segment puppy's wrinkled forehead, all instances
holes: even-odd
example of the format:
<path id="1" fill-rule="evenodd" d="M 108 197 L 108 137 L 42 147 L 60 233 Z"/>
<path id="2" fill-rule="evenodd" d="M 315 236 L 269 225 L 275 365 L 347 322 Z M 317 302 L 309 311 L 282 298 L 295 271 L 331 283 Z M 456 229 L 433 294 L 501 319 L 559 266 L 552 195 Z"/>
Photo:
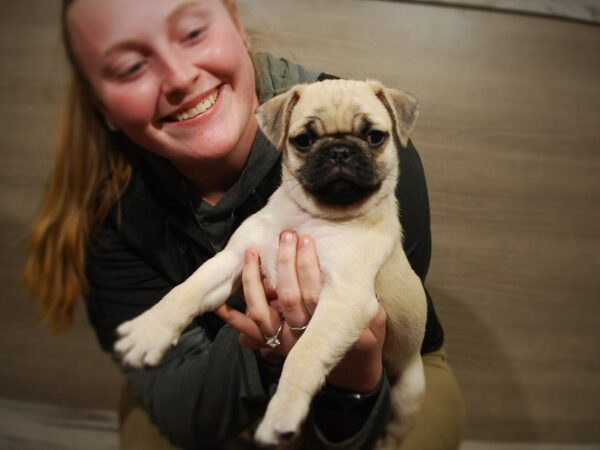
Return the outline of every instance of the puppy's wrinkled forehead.
<path id="1" fill-rule="evenodd" d="M 304 90 L 293 110 L 290 119 L 290 135 L 308 127 L 319 136 L 342 134 L 359 134 L 367 127 L 376 126 L 388 130 L 392 125 L 391 119 L 385 107 L 374 93 L 372 88 L 364 82 L 354 82 L 346 80 L 330 80 L 309 85 Z"/>

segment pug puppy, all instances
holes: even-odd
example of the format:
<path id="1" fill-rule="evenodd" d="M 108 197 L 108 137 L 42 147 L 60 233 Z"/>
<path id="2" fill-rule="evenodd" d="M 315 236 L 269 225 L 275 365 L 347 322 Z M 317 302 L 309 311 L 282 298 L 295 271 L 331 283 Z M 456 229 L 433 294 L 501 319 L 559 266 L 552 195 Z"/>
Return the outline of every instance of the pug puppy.
<path id="1" fill-rule="evenodd" d="M 323 286 L 316 309 L 306 329 L 285 360 L 278 387 L 255 434 L 256 442 L 265 445 L 279 445 L 296 434 L 308 413 L 311 400 L 323 385 L 326 376 L 357 340 L 377 313 L 379 298 L 387 314 L 387 328 L 384 352 L 386 368 L 396 379 L 391 391 L 393 419 L 388 426 L 386 436 L 379 443 L 379 448 L 396 448 L 408 431 L 423 396 L 425 385 L 420 350 L 426 322 L 426 298 L 421 281 L 411 268 L 402 248 L 402 234 L 395 191 L 399 175 L 399 157 L 406 146 L 417 116 L 417 100 L 404 92 L 386 88 L 376 81 L 328 80 L 306 85 L 299 85 L 261 105 L 256 114 L 260 127 L 268 139 L 283 152 L 282 183 L 264 208 L 246 220 L 233 235 L 225 249 L 203 264 L 188 280 L 176 287 L 152 308 L 118 328 L 119 339 L 115 348 L 125 364 L 135 367 L 156 365 L 194 317 L 217 308 L 239 288 L 245 249 L 258 248 L 265 276 L 276 286 L 276 260 L 278 236 L 286 228 L 314 238 L 323 277 Z"/>

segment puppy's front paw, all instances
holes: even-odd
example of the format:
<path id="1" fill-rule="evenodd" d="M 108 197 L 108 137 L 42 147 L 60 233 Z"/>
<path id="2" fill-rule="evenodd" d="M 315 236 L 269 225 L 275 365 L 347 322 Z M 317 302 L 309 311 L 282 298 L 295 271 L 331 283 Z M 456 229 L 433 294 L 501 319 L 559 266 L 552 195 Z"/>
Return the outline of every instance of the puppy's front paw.
<path id="1" fill-rule="evenodd" d="M 289 396 L 285 397 L 277 392 L 269 404 L 265 416 L 255 432 L 255 440 L 259 445 L 266 446 L 276 446 L 294 439 L 299 433 L 300 427 L 308 412 L 310 401 L 309 396 L 300 396 L 294 399 Z"/>
<path id="2" fill-rule="evenodd" d="M 120 325 L 117 329 L 118 339 L 114 347 L 116 353 L 125 365 L 136 368 L 142 368 L 145 366 L 156 366 L 164 354 L 170 347 L 176 344 L 178 338 L 178 334 L 176 330 L 168 326 L 156 317 L 151 309 L 136 318 Z"/>

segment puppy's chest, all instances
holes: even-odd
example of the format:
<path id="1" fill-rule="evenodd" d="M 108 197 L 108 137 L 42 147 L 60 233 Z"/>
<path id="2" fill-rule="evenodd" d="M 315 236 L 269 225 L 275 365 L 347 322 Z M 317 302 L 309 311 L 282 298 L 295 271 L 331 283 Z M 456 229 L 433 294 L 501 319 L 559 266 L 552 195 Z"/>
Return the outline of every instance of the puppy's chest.
<path id="1" fill-rule="evenodd" d="M 333 223 L 319 220 L 309 220 L 304 222 L 286 223 L 276 228 L 277 232 L 273 239 L 264 239 L 257 248 L 260 254 L 263 275 L 275 286 L 277 282 L 277 267 L 279 251 L 279 236 L 281 232 L 287 229 L 294 230 L 300 238 L 303 236 L 309 236 L 314 243 L 316 250 L 320 269 L 324 275 L 328 274 L 335 266 L 346 258 L 347 254 L 342 251 L 336 251 L 336 248 L 348 248 L 345 236 L 347 234 L 343 228 Z"/>
<path id="2" fill-rule="evenodd" d="M 284 230 L 294 230 L 299 237 L 309 236 L 315 244 L 319 267 L 326 284 L 333 274 L 354 272 L 359 276 L 367 275 L 382 264 L 400 236 L 400 227 L 395 210 L 395 203 L 384 209 L 384 215 L 374 210 L 365 214 L 343 220 L 331 220 L 324 216 L 311 215 L 281 194 L 278 189 L 273 196 L 266 207 L 260 211 L 238 230 L 241 235 L 237 247 L 241 256 L 247 248 L 254 248 L 259 251 L 263 274 L 273 286 L 277 286 L 277 266 L 280 236 Z"/>

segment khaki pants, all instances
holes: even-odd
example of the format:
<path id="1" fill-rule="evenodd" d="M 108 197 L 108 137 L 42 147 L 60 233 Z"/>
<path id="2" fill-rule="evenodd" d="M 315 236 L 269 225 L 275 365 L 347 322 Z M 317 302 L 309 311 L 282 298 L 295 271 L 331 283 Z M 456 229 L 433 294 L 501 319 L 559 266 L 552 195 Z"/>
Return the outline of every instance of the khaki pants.
<path id="1" fill-rule="evenodd" d="M 447 363 L 445 353 L 442 349 L 423 356 L 426 381 L 426 393 L 424 402 L 418 414 L 415 425 L 402 445 L 401 450 L 453 450 L 459 448 L 464 422 L 464 404 L 456 378 Z M 158 428 L 151 421 L 149 416 L 136 400 L 134 393 L 130 385 L 126 384 L 123 390 L 119 407 L 120 431 L 120 450 L 172 450 L 176 449 L 160 432 Z M 240 442 L 240 446 L 232 445 L 227 448 L 248 448 L 248 443 L 244 438 L 244 443 Z"/>

